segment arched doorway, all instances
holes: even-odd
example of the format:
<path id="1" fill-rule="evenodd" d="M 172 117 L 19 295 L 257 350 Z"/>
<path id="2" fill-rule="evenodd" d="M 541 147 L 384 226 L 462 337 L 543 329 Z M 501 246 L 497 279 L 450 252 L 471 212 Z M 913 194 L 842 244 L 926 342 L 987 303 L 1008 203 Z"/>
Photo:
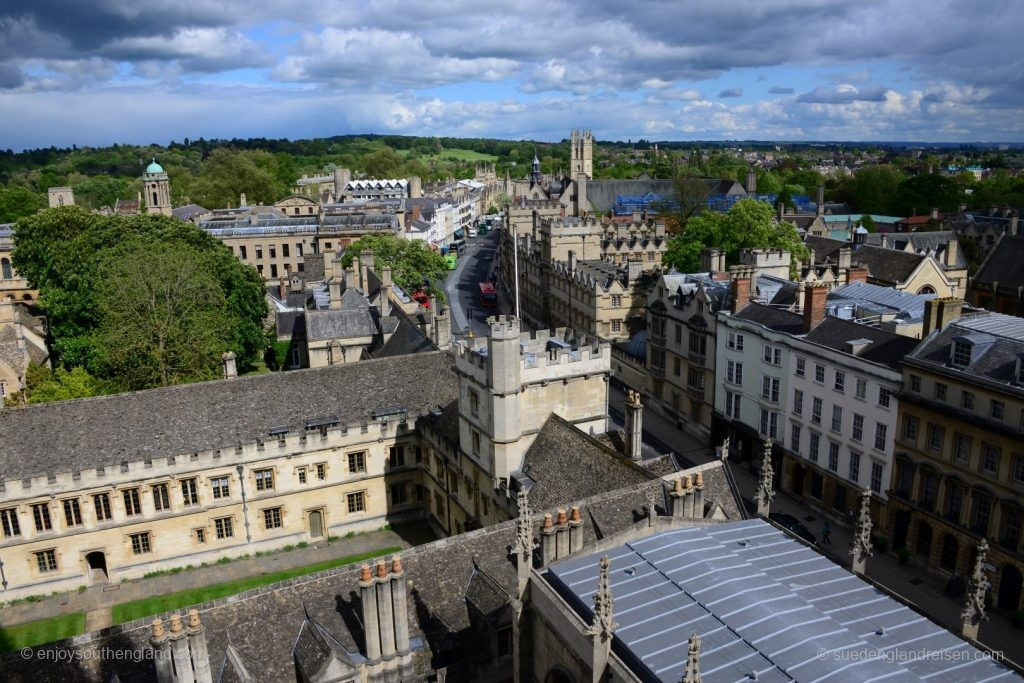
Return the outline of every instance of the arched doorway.
<path id="1" fill-rule="evenodd" d="M 997 606 L 1002 609 L 1011 610 L 1019 609 L 1021 602 L 1022 578 L 1021 572 L 1014 564 L 1006 563 L 1003 567 L 1000 579 L 1000 584 L 997 601 Z"/>
<path id="2" fill-rule="evenodd" d="M 312 538 L 321 538 L 323 535 L 323 515 L 321 510 L 316 510 L 309 513 L 309 524 L 310 534 Z"/>
<path id="3" fill-rule="evenodd" d="M 958 549 L 958 543 L 953 535 L 948 533 L 943 536 L 940 558 L 940 567 L 954 574 L 957 572 Z"/>
<path id="4" fill-rule="evenodd" d="M 927 522 L 923 521 L 918 523 L 917 545 L 916 549 L 918 554 L 922 556 L 927 560 L 930 555 L 932 542 L 932 528 Z"/>
<path id="5" fill-rule="evenodd" d="M 90 581 L 93 583 L 105 583 L 108 579 L 107 568 L 104 551 L 94 551 L 86 554 L 85 558 L 88 568 Z"/>

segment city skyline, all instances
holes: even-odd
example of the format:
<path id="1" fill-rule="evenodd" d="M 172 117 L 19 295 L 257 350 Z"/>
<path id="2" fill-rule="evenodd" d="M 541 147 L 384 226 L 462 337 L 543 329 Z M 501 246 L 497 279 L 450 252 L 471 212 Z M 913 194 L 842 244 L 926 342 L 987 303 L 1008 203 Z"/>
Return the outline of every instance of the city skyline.
<path id="1" fill-rule="evenodd" d="M 16 1 L 0 12 L 0 148 L 161 143 L 189 138 L 274 137 L 302 138 L 365 133 L 560 140 L 571 126 L 590 127 L 597 139 L 987 142 L 1024 141 L 1024 69 L 1014 41 L 1024 26 L 1024 2 L 1009 0 L 976 7 L 965 2 L 911 3 L 882 0 L 851 6 L 830 0 L 802 0 L 698 6 L 640 2 L 627 8 L 602 2 L 448 3 L 430 7 L 400 2 L 225 2 L 151 3 L 108 0 L 88 6 L 56 0 Z"/>

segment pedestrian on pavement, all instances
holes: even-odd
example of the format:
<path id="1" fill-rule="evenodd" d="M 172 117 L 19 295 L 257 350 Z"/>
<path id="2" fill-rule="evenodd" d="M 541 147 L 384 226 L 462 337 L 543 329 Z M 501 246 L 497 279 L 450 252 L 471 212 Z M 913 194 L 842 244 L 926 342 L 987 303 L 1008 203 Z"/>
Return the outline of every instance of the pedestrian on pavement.
<path id="1" fill-rule="evenodd" d="M 822 542 L 825 545 L 830 545 L 831 541 L 830 537 L 831 531 L 831 526 L 827 520 L 824 522 L 822 534 L 823 535 Z"/>

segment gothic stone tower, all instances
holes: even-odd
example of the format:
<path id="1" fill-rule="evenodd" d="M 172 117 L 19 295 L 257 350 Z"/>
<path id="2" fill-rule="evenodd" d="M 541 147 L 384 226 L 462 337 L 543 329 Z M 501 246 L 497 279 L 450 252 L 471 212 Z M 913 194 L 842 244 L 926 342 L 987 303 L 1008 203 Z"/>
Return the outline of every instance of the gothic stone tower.
<path id="1" fill-rule="evenodd" d="M 582 131 L 574 129 L 571 132 L 571 144 L 570 177 L 574 179 L 581 173 L 585 175 L 587 179 L 593 179 L 593 140 L 591 131 L 587 130 Z"/>
<path id="2" fill-rule="evenodd" d="M 160 164 L 154 160 L 147 167 L 143 176 L 145 192 L 146 213 L 171 216 L 170 184 L 168 175 Z"/>

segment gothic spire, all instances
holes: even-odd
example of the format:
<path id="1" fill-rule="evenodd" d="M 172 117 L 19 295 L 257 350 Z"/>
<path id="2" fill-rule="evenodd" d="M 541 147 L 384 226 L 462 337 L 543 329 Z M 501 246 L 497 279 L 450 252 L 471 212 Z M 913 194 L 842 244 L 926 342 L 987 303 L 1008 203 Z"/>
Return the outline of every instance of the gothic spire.
<path id="1" fill-rule="evenodd" d="M 962 625 L 961 629 L 964 636 L 976 640 L 980 621 L 988 619 L 985 606 L 985 595 L 990 585 L 984 574 L 984 567 L 987 561 L 988 544 L 984 537 L 977 547 L 976 557 L 972 575 L 969 581 L 966 603 L 961 613 Z"/>
<path id="2" fill-rule="evenodd" d="M 594 615 L 592 623 L 586 632 L 590 635 L 598 636 L 601 643 L 609 644 L 614 630 L 618 625 L 613 620 L 613 600 L 610 588 L 609 572 L 610 562 L 607 555 L 601 557 L 599 568 L 599 585 L 598 590 L 594 597 Z"/>
<path id="3" fill-rule="evenodd" d="M 702 678 L 700 673 L 699 658 L 701 643 L 700 639 L 697 633 L 693 633 L 690 637 L 688 643 L 688 651 L 686 665 L 683 676 L 680 683 L 702 683 Z"/>
<path id="4" fill-rule="evenodd" d="M 757 514 L 763 517 L 767 517 L 769 513 L 770 505 L 775 494 L 773 487 L 774 472 L 772 464 L 772 443 L 770 439 L 765 439 L 763 443 L 763 455 L 759 480 L 755 498 L 757 503 Z"/>
<path id="5" fill-rule="evenodd" d="M 871 491 L 863 490 L 860 495 L 860 503 L 858 519 L 855 524 L 849 552 L 852 558 L 851 565 L 852 571 L 857 574 L 865 574 L 866 566 L 866 561 L 873 553 L 871 541 L 871 533 L 873 526 L 870 514 Z"/>

